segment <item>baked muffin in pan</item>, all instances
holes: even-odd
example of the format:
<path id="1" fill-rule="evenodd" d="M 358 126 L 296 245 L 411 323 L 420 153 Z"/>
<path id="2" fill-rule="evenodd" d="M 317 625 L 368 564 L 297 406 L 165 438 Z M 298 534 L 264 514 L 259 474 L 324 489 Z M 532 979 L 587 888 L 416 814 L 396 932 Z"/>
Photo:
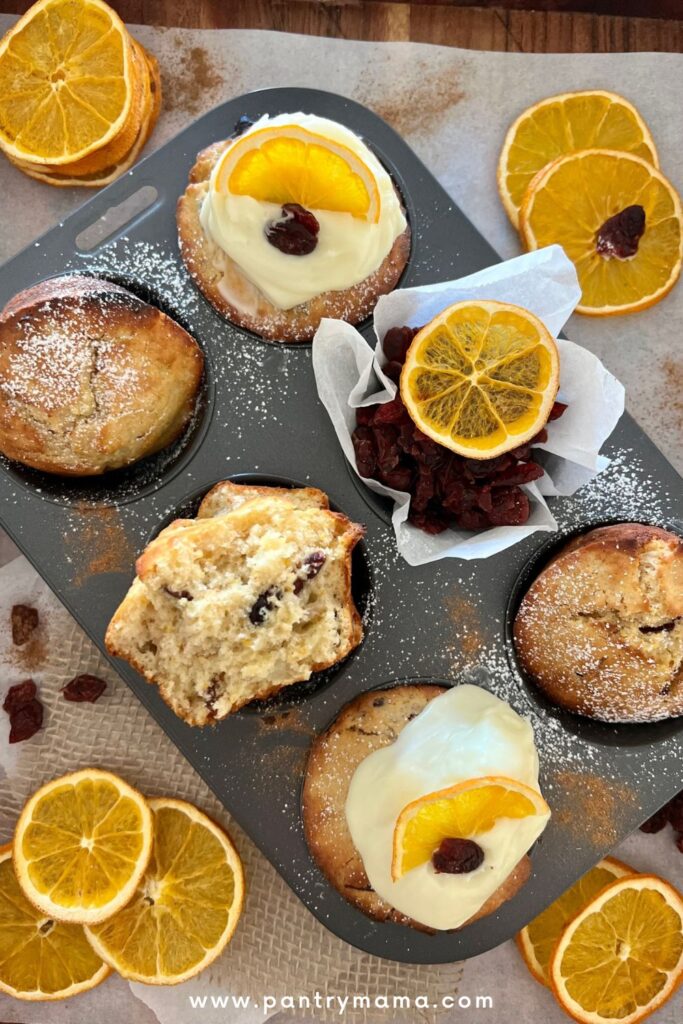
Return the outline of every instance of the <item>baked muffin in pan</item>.
<path id="1" fill-rule="evenodd" d="M 355 325 L 371 313 L 378 298 L 395 287 L 407 263 L 410 249 L 410 230 L 399 194 L 387 171 L 360 138 L 339 123 L 313 115 L 297 113 L 262 118 L 234 137 L 217 142 L 200 152 L 190 173 L 188 186 L 178 202 L 177 218 L 181 255 L 198 288 L 219 312 L 233 322 L 269 340 L 290 343 L 310 340 L 323 317 L 341 318 Z"/>
<path id="2" fill-rule="evenodd" d="M 36 469 L 66 476 L 95 476 L 127 466 L 170 445 L 185 430 L 195 410 L 204 368 L 203 352 L 193 338 L 173 319 L 122 287 L 94 277 L 75 275 L 47 280 L 21 292 L 8 303 L 0 315 L 0 451 L 9 458 Z"/>
<path id="3" fill-rule="evenodd" d="M 550 701 L 567 710 L 608 722 L 647 722 L 683 715 L 683 540 L 671 531 L 638 523 L 622 523 L 593 529 L 569 542 L 537 577 L 523 598 L 514 623 L 514 643 L 520 666 Z"/>

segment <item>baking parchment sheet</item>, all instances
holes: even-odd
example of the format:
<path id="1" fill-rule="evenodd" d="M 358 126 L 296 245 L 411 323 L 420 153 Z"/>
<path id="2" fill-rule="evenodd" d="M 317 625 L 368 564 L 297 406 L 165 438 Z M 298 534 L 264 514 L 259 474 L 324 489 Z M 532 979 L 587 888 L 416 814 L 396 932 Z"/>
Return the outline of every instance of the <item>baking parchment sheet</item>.
<path id="1" fill-rule="evenodd" d="M 527 105 L 554 92 L 591 88 L 615 89 L 636 102 L 654 134 L 663 171 L 683 192 L 683 56 L 675 54 L 551 55 L 485 53 L 409 43 L 368 43 L 250 31 L 205 31 L 131 26 L 134 35 L 159 58 L 165 91 L 164 106 L 148 152 L 221 101 L 254 89 L 279 86 L 322 88 L 352 97 L 375 110 L 401 133 L 483 234 L 505 259 L 520 254 L 519 244 L 495 193 L 495 168 L 499 147 L 509 122 Z M 413 968 L 377 960 L 340 943 L 312 918 L 243 835 L 235 836 L 249 872 L 251 896 L 234 942 L 219 963 L 221 973 L 202 975 L 193 985 L 193 994 L 238 992 L 243 983 L 255 999 L 269 991 L 302 994 L 409 994 L 422 991 L 435 1003 L 442 993 L 492 996 L 493 1009 L 353 1012 L 332 1010 L 282 1014 L 280 1019 L 410 1022 L 438 1020 L 450 1024 L 476 1020 L 482 1024 L 564 1024 L 568 1019 L 545 991 L 531 979 L 511 942 L 459 967 Z M 87 710 L 77 731 L 71 732 L 61 703 L 50 709 L 45 737 L 24 745 L 27 763 L 22 786 L 0 781 L 1 838 L 9 835 L 14 816 L 27 792 L 58 771 L 94 762 L 118 768 L 148 792 L 160 791 L 192 799 L 226 823 L 228 818 L 170 742 L 81 634 L 74 657 L 67 650 L 52 672 L 55 688 L 77 671 L 92 671 L 109 679 L 111 692 Z M 573 315 L 565 330 L 574 341 L 594 352 L 626 387 L 627 407 L 673 463 L 682 468 L 683 373 L 679 347 L 683 331 L 683 285 L 679 285 L 660 305 L 641 314 L 598 321 Z M 120 1024 L 185 1024 L 189 1022 L 245 1024 L 264 1019 L 263 1010 L 191 1010 L 187 988 L 152 989 L 111 978 L 100 989 L 62 1004 L 21 1004 L 0 995 L 0 1019 L 25 1024 Z M 84 202 L 87 190 L 53 189 L 25 177 L 0 159 L 3 230 L 0 234 L 0 260 L 8 258 Z M 618 855 L 638 868 L 660 873 L 679 886 L 683 885 L 683 858 L 675 849 L 670 833 L 652 837 L 636 834 L 618 849 Z M 683 991 L 651 1018 L 654 1024 L 677 1024 L 683 1015 Z M 102 733 L 96 721 L 121 703 L 121 719 L 109 718 Z M 0 31 L 12 24 L 11 16 L 0 16 Z M 3 684 L 22 678 L 3 673 Z"/>

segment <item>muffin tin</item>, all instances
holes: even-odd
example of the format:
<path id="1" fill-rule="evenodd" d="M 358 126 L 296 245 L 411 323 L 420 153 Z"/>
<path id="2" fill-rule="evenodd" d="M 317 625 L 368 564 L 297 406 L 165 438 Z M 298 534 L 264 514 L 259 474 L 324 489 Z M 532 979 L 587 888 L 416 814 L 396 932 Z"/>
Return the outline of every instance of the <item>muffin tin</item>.
<path id="1" fill-rule="evenodd" d="M 174 209 L 198 150 L 230 133 L 238 117 L 302 110 L 336 119 L 363 136 L 392 174 L 405 199 L 413 233 L 412 253 L 401 284 L 410 286 L 463 277 L 499 259 L 403 140 L 371 111 L 345 98 L 318 91 L 286 88 L 258 92 L 226 102 L 197 121 L 5 265 L 0 283 L 0 304 L 36 281 L 65 272 L 90 271 L 125 284 L 175 317 L 198 339 L 208 359 L 203 399 L 193 428 L 172 452 L 100 481 L 66 481 L 4 464 L 0 473 L 1 523 L 101 650 L 106 626 L 132 580 L 134 556 L 168 519 L 195 509 L 198 499 L 220 478 L 297 482 L 323 488 L 337 508 L 368 527 L 354 563 L 356 597 L 364 613 L 366 636 L 361 648 L 334 669 L 261 705 L 253 705 L 206 730 L 190 728 L 167 708 L 156 691 L 123 662 L 113 661 L 116 669 L 214 792 L 316 917 L 340 937 L 368 953 L 410 963 L 443 963 L 474 956 L 506 940 L 683 785 L 681 722 L 650 726 L 611 727 L 588 723 L 544 704 L 520 676 L 510 645 L 509 624 L 523 589 L 560 540 L 539 532 L 498 555 L 472 564 L 448 559 L 413 569 L 398 556 L 384 510 L 350 472 L 316 392 L 309 346 L 277 347 L 223 321 L 196 291 L 178 256 Z M 540 752 L 543 789 L 554 811 L 553 820 L 532 853 L 534 875 L 518 895 L 495 913 L 456 933 L 431 935 L 369 920 L 334 891 L 311 860 L 304 841 L 300 817 L 301 782 L 310 741 L 361 691 L 411 680 L 479 681 L 532 717 Z M 586 530 L 600 522 L 649 517 L 675 528 L 677 514 L 682 516 L 680 478 L 629 416 L 624 414 L 605 452 L 630 452 L 642 476 L 643 496 L 657 494 L 657 511 L 643 498 L 642 513 L 617 485 L 597 490 L 579 527 Z M 90 225 L 145 186 L 153 203 L 90 251 L 79 250 L 76 240 Z M 553 500 L 562 532 L 576 526 L 577 497 Z M 361 329 L 371 339 L 371 323 Z M 160 780 L 171 792 L 173 780 Z"/>

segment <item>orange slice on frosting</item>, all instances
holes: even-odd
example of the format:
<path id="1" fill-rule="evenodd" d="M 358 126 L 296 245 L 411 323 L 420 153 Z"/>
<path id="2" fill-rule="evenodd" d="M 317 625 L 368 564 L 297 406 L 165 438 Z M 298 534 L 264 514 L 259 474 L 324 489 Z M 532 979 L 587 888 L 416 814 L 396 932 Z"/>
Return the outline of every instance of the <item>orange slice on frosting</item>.
<path id="1" fill-rule="evenodd" d="M 401 811 L 395 826 L 393 839 L 392 878 L 396 881 L 409 871 L 428 861 L 445 838 L 472 838 L 490 831 L 501 818 L 519 819 L 537 815 L 549 815 L 549 807 L 539 792 L 514 779 L 490 776 L 466 781 L 426 795 L 410 803 Z"/>
<path id="2" fill-rule="evenodd" d="M 374 173 L 352 149 L 327 137 L 296 125 L 290 124 L 262 128 L 239 137 L 225 152 L 219 163 L 214 181 L 217 192 L 250 197 L 260 201 L 278 204 L 297 203 L 309 210 L 344 212 L 376 224 L 380 216 L 380 195 Z"/>

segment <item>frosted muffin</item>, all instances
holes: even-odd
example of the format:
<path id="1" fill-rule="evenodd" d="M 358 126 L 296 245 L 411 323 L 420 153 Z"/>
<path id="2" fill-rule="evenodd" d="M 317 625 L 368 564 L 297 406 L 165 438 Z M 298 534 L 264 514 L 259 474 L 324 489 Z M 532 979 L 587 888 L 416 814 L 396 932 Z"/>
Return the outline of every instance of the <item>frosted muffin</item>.
<path id="1" fill-rule="evenodd" d="M 411 234 L 400 198 L 388 173 L 358 135 L 334 121 L 307 113 L 265 116 L 231 139 L 214 143 L 199 154 L 177 208 L 180 251 L 187 268 L 206 298 L 228 319 L 271 340 L 292 343 L 311 339 L 323 317 L 340 318 L 356 324 L 371 312 L 379 296 L 394 289 L 408 260 Z"/>

